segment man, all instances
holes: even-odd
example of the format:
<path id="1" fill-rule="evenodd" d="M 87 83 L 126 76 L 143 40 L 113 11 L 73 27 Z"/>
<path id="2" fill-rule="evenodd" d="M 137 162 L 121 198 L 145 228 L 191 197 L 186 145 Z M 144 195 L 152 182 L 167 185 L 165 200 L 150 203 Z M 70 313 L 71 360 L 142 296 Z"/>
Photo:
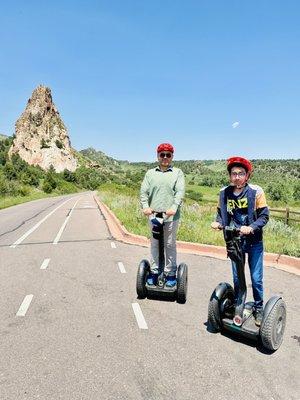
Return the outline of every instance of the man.
<path id="1" fill-rule="evenodd" d="M 248 254 L 248 261 L 251 277 L 255 311 L 254 310 L 255 322 L 257 326 L 261 325 L 263 313 L 263 235 L 262 230 L 269 220 L 269 211 L 264 192 L 261 187 L 247 183 L 254 168 L 250 161 L 241 157 L 232 157 L 227 160 L 227 169 L 229 173 L 230 185 L 222 189 L 220 193 L 218 209 L 216 221 L 211 224 L 213 229 L 220 229 L 226 226 L 234 226 L 240 229 L 242 240 L 242 248 L 243 252 Z M 232 260 L 232 266 L 235 294 L 237 298 L 238 290 L 238 278 L 235 264 Z"/>
<path id="2" fill-rule="evenodd" d="M 166 277 L 166 287 L 174 287 L 176 283 L 177 262 L 176 261 L 176 237 L 180 215 L 180 208 L 184 195 L 185 185 L 183 172 L 178 168 L 172 166 L 174 151 L 173 145 L 166 143 L 162 143 L 157 148 L 158 166 L 147 171 L 141 186 L 140 196 L 141 206 L 144 214 L 149 217 L 155 212 L 165 212 L 167 218 L 166 219 L 163 227 L 164 231 L 164 242 L 166 266 L 164 270 Z M 156 285 L 159 271 L 159 241 L 151 235 L 151 272 L 148 277 L 147 282 L 148 285 Z M 150 219 L 149 224 L 152 233 L 152 227 Z"/>

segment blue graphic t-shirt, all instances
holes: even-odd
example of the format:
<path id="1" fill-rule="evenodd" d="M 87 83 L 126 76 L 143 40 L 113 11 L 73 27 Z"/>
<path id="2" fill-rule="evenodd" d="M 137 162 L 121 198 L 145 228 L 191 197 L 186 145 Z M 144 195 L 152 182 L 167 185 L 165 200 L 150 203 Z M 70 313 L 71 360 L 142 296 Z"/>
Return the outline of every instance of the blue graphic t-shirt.
<path id="1" fill-rule="evenodd" d="M 241 193 L 235 195 L 233 192 L 233 188 L 231 189 L 227 198 L 227 211 L 231 218 L 231 222 L 235 227 L 240 228 L 242 225 L 247 226 L 249 225 L 248 218 L 248 201 L 246 193 L 247 193 L 248 187 L 246 186 Z"/>

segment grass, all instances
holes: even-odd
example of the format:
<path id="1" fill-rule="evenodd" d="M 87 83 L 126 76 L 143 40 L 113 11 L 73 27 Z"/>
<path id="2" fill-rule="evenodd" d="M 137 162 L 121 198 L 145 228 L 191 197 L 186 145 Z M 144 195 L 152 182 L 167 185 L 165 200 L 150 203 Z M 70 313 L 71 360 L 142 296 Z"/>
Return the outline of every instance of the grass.
<path id="1" fill-rule="evenodd" d="M 58 195 L 56 194 L 48 194 L 41 191 L 36 191 L 31 193 L 27 196 L 8 196 L 0 197 L 0 209 L 3 209 L 12 206 L 31 201 L 47 197 L 56 196 Z"/>
<path id="2" fill-rule="evenodd" d="M 39 190 L 35 189 L 28 195 L 26 196 L 0 196 L 0 209 L 2 209 L 16 205 L 44 198 L 53 197 L 54 197 L 66 194 L 67 193 L 61 193 L 58 191 L 53 191 L 53 192 L 49 194 Z"/>
<path id="3" fill-rule="evenodd" d="M 117 186 L 113 184 L 108 184 L 101 187 L 98 193 L 99 197 L 115 214 L 126 228 L 130 232 L 149 237 L 149 230 L 146 217 L 143 216 L 140 209 L 138 191 L 122 186 Z M 187 199 L 182 208 L 182 215 L 178 235 L 178 240 L 224 246 L 223 233 L 214 231 L 210 227 L 211 222 L 215 219 L 215 205 L 207 204 L 203 202 L 200 204 Z M 264 234 L 265 251 L 300 257 L 300 250 L 299 246 L 300 240 L 300 224 L 295 224 L 292 226 L 287 226 L 282 222 L 271 218 L 265 229 Z"/>

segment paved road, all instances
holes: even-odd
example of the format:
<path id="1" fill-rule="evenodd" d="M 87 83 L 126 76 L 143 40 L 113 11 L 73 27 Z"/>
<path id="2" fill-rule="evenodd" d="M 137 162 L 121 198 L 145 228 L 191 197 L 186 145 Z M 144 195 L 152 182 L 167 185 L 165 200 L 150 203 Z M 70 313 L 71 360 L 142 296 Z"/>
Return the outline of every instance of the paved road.
<path id="1" fill-rule="evenodd" d="M 231 399 L 237 397 L 248 399 L 284 400 L 300 398 L 299 373 L 300 350 L 299 277 L 276 269 L 265 268 L 266 297 L 276 293 L 283 293 L 288 309 L 288 319 L 284 342 L 280 349 L 272 354 L 267 354 L 251 342 L 239 341 L 229 336 L 209 333 L 206 328 L 207 304 L 212 290 L 221 280 L 231 280 L 229 262 L 191 255 L 179 255 L 180 260 L 185 260 L 189 266 L 189 286 L 188 301 L 184 306 L 172 302 L 136 299 L 135 280 L 138 261 L 148 255 L 148 249 L 112 241 L 102 216 L 91 193 L 35 201 L 0 211 L 0 283 L 1 287 L 0 310 L 0 400 L 37 399 L 53 400 L 146 399 Z M 133 310 L 137 302 L 140 307 L 147 329 L 141 329 Z"/>

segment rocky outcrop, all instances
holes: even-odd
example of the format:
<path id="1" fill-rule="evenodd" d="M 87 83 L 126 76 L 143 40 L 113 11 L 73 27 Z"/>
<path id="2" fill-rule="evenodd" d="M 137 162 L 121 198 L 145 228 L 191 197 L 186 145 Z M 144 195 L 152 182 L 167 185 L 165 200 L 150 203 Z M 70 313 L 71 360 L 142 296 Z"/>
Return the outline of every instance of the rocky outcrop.
<path id="1" fill-rule="evenodd" d="M 74 154 L 66 128 L 52 100 L 51 90 L 43 86 L 39 86 L 34 90 L 30 99 L 29 99 L 25 110 L 17 121 L 15 127 L 15 138 L 9 152 L 9 157 L 13 154 L 17 154 L 30 165 L 39 165 L 42 169 L 48 170 L 52 164 L 57 173 L 67 169 L 73 172 L 77 166 L 77 161 Z"/>

